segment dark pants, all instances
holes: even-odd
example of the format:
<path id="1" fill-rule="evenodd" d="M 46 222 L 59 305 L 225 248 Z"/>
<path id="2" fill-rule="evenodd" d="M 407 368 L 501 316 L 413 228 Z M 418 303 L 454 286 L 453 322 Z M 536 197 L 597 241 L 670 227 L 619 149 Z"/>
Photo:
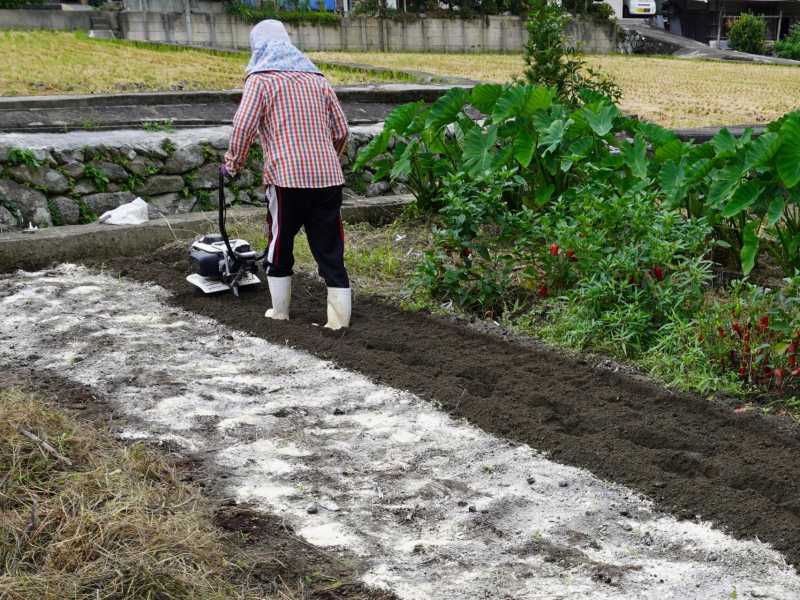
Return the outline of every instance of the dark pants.
<path id="1" fill-rule="evenodd" d="M 267 219 L 268 235 L 268 249 L 264 265 L 267 275 L 273 277 L 291 276 L 294 262 L 293 249 L 295 236 L 302 226 L 305 230 L 309 246 L 318 266 L 320 276 L 324 279 L 328 287 L 349 288 L 349 279 L 344 264 L 344 235 L 341 218 L 342 186 L 318 189 L 270 187 L 267 193 L 269 208 Z"/>

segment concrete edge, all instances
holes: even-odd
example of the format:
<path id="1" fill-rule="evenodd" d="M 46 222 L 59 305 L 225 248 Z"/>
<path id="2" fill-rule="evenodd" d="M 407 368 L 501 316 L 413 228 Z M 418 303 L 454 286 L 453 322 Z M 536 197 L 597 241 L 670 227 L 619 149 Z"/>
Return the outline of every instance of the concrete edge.
<path id="1" fill-rule="evenodd" d="M 0 110 L 46 110 L 73 107 L 171 105 L 190 104 L 237 104 L 241 99 L 241 89 L 223 91 L 169 92 L 154 92 L 118 94 L 68 95 L 38 96 L 20 96 L 0 98 Z M 339 86 L 334 89 L 341 102 L 380 103 L 401 103 L 419 100 L 433 101 L 453 87 L 463 87 L 469 89 L 475 84 L 463 81 L 449 84 L 374 84 L 359 86 Z"/>
<path id="2" fill-rule="evenodd" d="M 89 258 L 98 259 L 145 254 L 151 250 L 174 241 L 189 241 L 198 235 L 218 230 L 216 211 L 164 217 L 141 225 L 117 226 L 95 224 L 55 227 L 39 230 L 31 234 L 16 232 L 0 234 L 0 272 L 11 272 L 19 269 L 30 270 L 41 269 L 56 263 L 78 261 Z M 410 195 L 370 198 L 361 198 L 351 201 L 346 201 L 342 209 L 343 219 L 347 222 L 367 222 L 378 225 L 390 222 L 413 200 Z M 236 208 L 228 210 L 228 226 L 259 223 L 265 220 L 266 208 Z"/>

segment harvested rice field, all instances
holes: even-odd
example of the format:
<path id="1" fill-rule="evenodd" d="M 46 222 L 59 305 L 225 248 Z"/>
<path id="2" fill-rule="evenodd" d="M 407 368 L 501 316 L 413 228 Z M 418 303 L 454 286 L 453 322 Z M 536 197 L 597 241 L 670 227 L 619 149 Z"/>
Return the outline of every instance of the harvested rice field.
<path id="1" fill-rule="evenodd" d="M 587 55 L 587 63 L 612 75 L 622 88 L 624 95 L 621 104 L 623 110 L 668 127 L 695 127 L 702 126 L 767 123 L 793 110 L 800 108 L 800 67 L 653 57 L 613 55 Z M 345 53 L 312 53 L 313 59 L 365 64 L 395 69 L 412 69 L 436 74 L 499 82 L 508 81 L 522 73 L 523 63 L 520 55 L 455 54 Z"/>
<path id="2" fill-rule="evenodd" d="M 85 33 L 45 31 L 30 32 L 8 31 L 0 34 L 0 96 L 16 96 L 66 94 L 88 94 L 163 91 L 221 90 L 240 88 L 249 53 L 233 53 L 155 45 L 145 45 L 122 41 L 91 40 Z M 401 75 L 379 74 L 322 65 L 323 71 L 334 86 L 405 78 Z"/>

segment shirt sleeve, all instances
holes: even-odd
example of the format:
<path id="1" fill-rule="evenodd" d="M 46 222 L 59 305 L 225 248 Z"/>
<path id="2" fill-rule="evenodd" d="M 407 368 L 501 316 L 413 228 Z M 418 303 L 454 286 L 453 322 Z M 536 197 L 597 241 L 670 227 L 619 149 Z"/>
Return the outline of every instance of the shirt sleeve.
<path id="1" fill-rule="evenodd" d="M 349 133 L 349 129 L 347 119 L 335 93 L 331 88 L 328 88 L 328 108 L 330 116 L 332 140 L 337 153 L 341 153 L 344 149 L 348 139 Z"/>
<path id="2" fill-rule="evenodd" d="M 229 147 L 224 158 L 225 165 L 231 174 L 237 174 L 244 166 L 250 148 L 258 131 L 258 126 L 265 109 L 265 99 L 263 87 L 256 77 L 248 77 L 245 83 L 241 101 L 233 121 L 233 131 L 230 138 Z"/>

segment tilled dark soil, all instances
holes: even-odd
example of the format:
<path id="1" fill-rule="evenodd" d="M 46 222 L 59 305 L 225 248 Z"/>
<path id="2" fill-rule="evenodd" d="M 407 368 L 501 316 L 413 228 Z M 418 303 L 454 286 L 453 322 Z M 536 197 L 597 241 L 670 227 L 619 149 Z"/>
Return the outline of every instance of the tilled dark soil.
<path id="1" fill-rule="evenodd" d="M 800 562 L 800 437 L 791 423 L 754 414 L 736 414 L 728 407 L 693 396 L 670 393 L 663 388 L 547 350 L 527 347 L 470 330 L 455 322 L 401 311 L 374 298 L 360 297 L 355 301 L 352 328 L 344 333 L 333 333 L 311 324 L 324 322 L 324 287 L 310 278 L 295 276 L 291 322 L 276 322 L 262 318 L 268 303 L 265 290 L 246 293 L 238 300 L 230 295 L 202 296 L 183 280 L 188 260 L 184 249 L 171 249 L 150 256 L 112 260 L 106 266 L 123 275 L 142 281 L 152 281 L 174 292 L 174 304 L 274 342 L 294 346 L 390 385 L 438 402 L 446 410 L 490 432 L 548 451 L 555 460 L 589 469 L 602 478 L 622 483 L 653 498 L 659 507 L 682 517 L 710 520 L 741 538 L 757 538 L 770 543 L 797 566 Z"/>

